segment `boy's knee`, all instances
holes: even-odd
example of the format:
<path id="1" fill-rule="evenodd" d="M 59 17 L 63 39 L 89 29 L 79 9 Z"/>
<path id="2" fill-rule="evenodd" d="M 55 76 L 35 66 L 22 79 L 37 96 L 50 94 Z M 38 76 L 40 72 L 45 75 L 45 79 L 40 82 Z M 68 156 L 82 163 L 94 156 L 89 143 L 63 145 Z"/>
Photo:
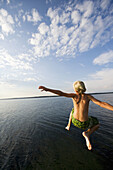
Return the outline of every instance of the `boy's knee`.
<path id="1" fill-rule="evenodd" d="M 98 129 L 100 126 L 100 124 L 95 125 Z"/>
<path id="2" fill-rule="evenodd" d="M 100 127 L 100 124 L 97 124 L 98 127 Z"/>

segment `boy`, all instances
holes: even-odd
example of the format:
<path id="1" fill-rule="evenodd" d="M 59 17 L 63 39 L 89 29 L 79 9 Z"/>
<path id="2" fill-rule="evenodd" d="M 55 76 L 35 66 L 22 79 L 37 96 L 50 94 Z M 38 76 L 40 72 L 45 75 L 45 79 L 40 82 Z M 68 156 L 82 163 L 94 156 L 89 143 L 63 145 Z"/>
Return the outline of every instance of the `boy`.
<path id="1" fill-rule="evenodd" d="M 91 101 L 99 106 L 113 111 L 113 106 L 107 103 L 103 102 L 100 101 L 96 99 L 92 96 L 84 93 L 86 90 L 84 82 L 80 81 L 75 81 L 73 85 L 75 93 L 66 93 L 59 90 L 55 90 L 47 88 L 43 86 L 39 86 L 39 89 L 43 89 L 40 91 L 47 91 L 58 95 L 61 96 L 72 98 L 74 107 L 71 112 L 70 115 L 68 124 L 66 128 L 64 129 L 68 130 L 70 129 L 71 121 L 76 127 L 86 130 L 84 129 L 89 129 L 85 131 L 82 134 L 86 141 L 86 144 L 89 150 L 93 149 L 92 148 L 92 146 L 90 142 L 90 135 L 99 128 L 99 122 L 97 118 L 92 116 L 88 117 L 89 102 Z"/>

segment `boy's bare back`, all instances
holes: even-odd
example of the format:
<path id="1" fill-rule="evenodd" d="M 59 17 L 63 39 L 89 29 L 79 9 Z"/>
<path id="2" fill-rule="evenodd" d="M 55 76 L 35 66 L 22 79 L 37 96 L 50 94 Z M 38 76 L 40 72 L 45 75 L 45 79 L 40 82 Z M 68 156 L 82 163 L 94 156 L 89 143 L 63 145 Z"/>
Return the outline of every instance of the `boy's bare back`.
<path id="1" fill-rule="evenodd" d="M 88 114 L 89 104 L 90 98 L 89 100 L 89 95 L 88 95 L 84 93 L 85 94 L 81 94 L 81 96 L 78 94 L 74 95 L 76 96 L 72 98 L 74 107 L 74 110 L 73 117 L 78 120 L 82 122 L 89 120 L 88 119 Z"/>

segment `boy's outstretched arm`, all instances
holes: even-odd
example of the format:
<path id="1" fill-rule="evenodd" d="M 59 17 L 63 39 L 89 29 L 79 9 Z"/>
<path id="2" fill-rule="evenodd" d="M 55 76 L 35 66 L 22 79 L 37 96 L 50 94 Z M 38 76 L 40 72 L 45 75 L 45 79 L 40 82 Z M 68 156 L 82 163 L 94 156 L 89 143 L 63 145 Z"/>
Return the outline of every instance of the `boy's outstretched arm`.
<path id="1" fill-rule="evenodd" d="M 101 107 L 105 108 L 109 110 L 113 111 L 113 106 L 105 102 L 102 102 L 96 99 L 92 96 L 88 95 L 90 100 L 94 103 L 100 106 Z"/>
<path id="2" fill-rule="evenodd" d="M 74 98 L 76 94 L 72 93 L 65 93 L 59 90 L 56 90 L 48 88 L 44 86 L 39 86 L 39 89 L 43 89 L 40 91 L 47 91 L 55 94 L 59 96 L 70 97 L 70 98 Z"/>

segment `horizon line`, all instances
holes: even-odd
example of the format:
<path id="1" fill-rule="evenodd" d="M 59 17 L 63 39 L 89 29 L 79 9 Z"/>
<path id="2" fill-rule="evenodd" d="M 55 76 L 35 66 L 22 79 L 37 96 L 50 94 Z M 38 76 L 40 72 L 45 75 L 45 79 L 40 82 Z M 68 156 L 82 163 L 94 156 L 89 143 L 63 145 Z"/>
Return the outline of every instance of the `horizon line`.
<path id="1" fill-rule="evenodd" d="M 0 98 L 0 100 L 8 100 L 21 99 L 29 99 L 38 98 L 42 98 L 55 97 L 65 97 L 63 96 L 54 95 L 51 95 L 47 96 L 36 96 L 22 97 L 13 97 L 9 98 L 11 97 L 7 98 Z M 93 95 L 106 94 L 113 94 L 113 92 L 97 92 L 95 93 L 85 93 L 88 94 Z"/>

